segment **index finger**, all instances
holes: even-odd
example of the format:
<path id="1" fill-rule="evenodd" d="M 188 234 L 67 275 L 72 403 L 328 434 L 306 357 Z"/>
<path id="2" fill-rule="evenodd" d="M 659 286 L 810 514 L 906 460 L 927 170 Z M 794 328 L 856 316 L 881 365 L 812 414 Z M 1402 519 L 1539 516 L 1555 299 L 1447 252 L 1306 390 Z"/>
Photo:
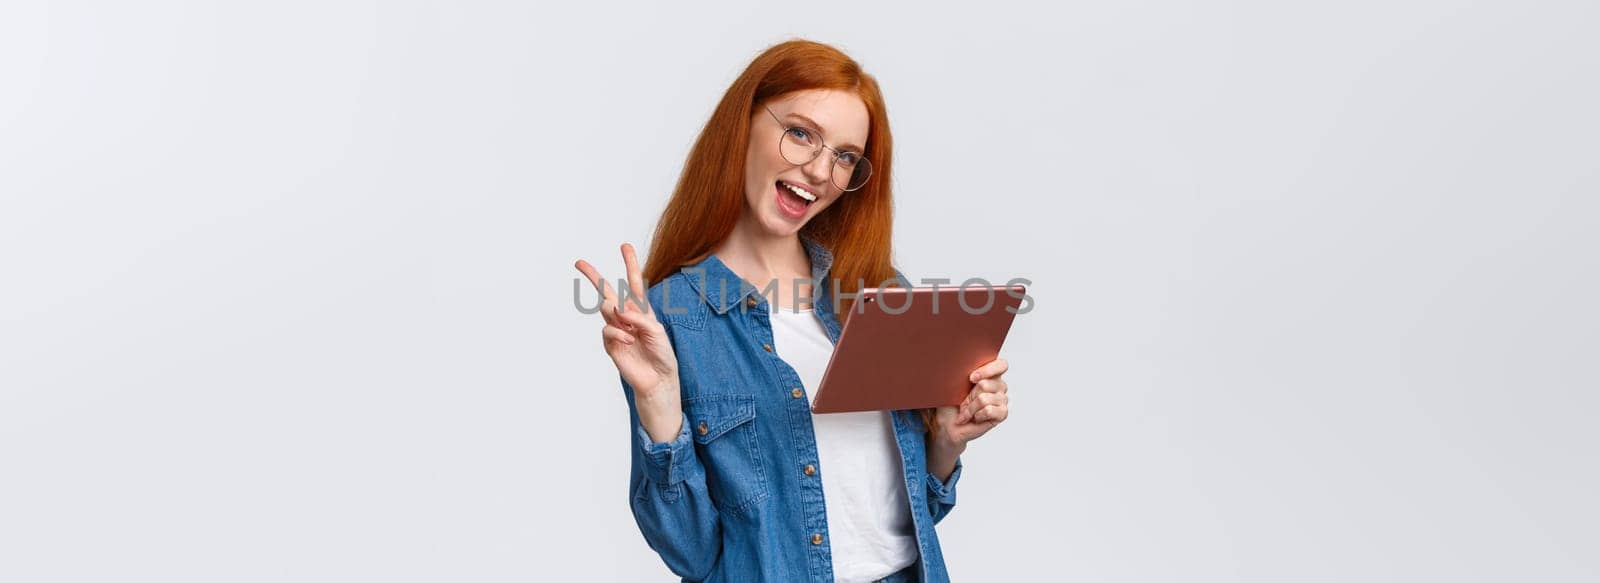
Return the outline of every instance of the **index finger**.
<path id="1" fill-rule="evenodd" d="M 972 372 L 969 376 L 969 380 L 974 383 L 982 379 L 998 376 L 1004 373 L 1008 370 L 1008 364 L 1006 360 L 1002 358 L 996 358 L 996 359 L 979 367 Z"/>
<path id="2" fill-rule="evenodd" d="M 585 260 L 580 259 L 576 261 L 575 266 L 590 282 L 601 294 L 603 299 L 607 301 L 612 300 L 613 296 L 606 281 L 602 278 L 595 268 Z"/>

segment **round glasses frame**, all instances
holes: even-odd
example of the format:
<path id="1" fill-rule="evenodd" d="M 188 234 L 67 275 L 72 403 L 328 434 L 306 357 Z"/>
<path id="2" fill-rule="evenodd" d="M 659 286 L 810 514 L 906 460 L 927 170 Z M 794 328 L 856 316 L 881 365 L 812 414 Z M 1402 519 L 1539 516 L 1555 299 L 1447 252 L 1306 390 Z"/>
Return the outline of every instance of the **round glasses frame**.
<path id="1" fill-rule="evenodd" d="M 872 175 L 872 166 L 870 161 L 858 152 L 842 152 L 822 142 L 820 130 L 801 125 L 791 125 L 784 122 L 770 108 L 764 107 L 772 117 L 785 130 L 779 137 L 779 154 L 787 161 L 797 166 L 803 166 L 812 162 L 825 149 L 829 151 L 833 158 L 830 167 L 830 181 L 837 187 L 846 192 L 858 190 L 866 184 Z M 791 144 L 795 146 L 808 146 L 804 144 L 791 142 L 791 133 L 797 129 L 816 134 L 816 144 L 810 146 L 811 151 L 806 159 L 798 161 L 790 157 L 787 146 Z M 846 153 L 856 157 L 854 165 L 841 159 Z M 846 181 L 842 184 L 838 177 L 841 170 L 846 173 Z"/>

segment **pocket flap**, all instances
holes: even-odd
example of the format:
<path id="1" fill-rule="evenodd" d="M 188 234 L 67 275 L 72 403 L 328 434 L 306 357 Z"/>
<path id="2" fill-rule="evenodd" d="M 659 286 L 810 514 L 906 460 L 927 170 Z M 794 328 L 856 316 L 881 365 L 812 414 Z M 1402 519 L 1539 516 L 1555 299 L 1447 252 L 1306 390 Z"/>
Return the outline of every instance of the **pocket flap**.
<path id="1" fill-rule="evenodd" d="M 745 395 L 715 395 L 690 399 L 685 405 L 687 416 L 691 424 L 690 432 L 696 442 L 703 444 L 708 443 L 732 429 L 754 420 L 756 416 L 754 397 Z"/>

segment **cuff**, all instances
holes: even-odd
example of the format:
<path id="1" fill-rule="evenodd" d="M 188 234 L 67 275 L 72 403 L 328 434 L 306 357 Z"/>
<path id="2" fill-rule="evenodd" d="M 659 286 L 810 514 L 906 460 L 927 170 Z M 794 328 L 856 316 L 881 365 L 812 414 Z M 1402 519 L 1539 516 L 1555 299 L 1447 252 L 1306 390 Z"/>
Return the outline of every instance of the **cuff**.
<path id="1" fill-rule="evenodd" d="M 644 459 L 644 469 L 647 479 L 654 483 L 664 486 L 672 485 L 684 480 L 700 469 L 689 430 L 689 421 L 685 413 L 680 432 L 673 440 L 656 444 L 642 426 L 636 426 L 637 439 Z"/>
<path id="2" fill-rule="evenodd" d="M 955 463 L 954 469 L 947 481 L 942 482 L 931 472 L 926 472 L 926 481 L 933 500 L 948 504 L 954 504 L 956 499 L 955 486 L 960 477 L 963 467 L 962 461 L 959 456 Z"/>

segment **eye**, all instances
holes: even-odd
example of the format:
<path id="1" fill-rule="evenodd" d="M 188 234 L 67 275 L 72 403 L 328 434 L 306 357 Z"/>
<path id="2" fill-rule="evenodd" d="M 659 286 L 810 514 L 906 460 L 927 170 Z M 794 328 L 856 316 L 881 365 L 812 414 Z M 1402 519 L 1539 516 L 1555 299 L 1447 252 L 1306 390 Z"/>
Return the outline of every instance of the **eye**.
<path id="1" fill-rule="evenodd" d="M 845 151 L 840 153 L 837 158 L 839 164 L 849 167 L 855 166 L 861 159 L 860 155 L 854 152 Z"/>
<path id="2" fill-rule="evenodd" d="M 800 142 L 808 144 L 812 142 L 813 138 L 811 132 L 805 128 L 796 126 L 788 128 L 787 132 L 790 138 Z"/>

